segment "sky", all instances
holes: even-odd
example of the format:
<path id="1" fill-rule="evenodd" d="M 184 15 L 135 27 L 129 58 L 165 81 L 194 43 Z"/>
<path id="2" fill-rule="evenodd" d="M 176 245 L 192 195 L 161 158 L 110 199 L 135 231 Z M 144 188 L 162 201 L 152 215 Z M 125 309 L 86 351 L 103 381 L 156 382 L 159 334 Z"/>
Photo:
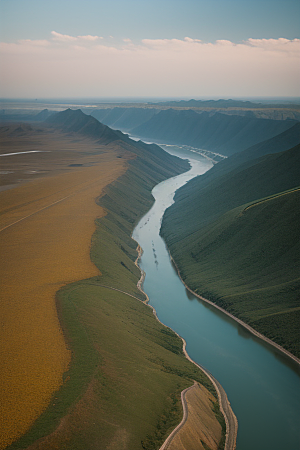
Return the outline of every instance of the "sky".
<path id="1" fill-rule="evenodd" d="M 146 97 L 205 98 L 300 97 L 300 0 L 78 0 L 0 0 L 0 98 L 65 98 Z"/>

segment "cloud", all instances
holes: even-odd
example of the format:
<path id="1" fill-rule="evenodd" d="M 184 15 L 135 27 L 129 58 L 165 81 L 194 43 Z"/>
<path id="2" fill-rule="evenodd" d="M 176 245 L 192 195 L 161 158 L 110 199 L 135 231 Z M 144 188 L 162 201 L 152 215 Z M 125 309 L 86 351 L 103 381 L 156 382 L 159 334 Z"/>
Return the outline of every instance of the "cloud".
<path id="1" fill-rule="evenodd" d="M 25 46 L 30 45 L 28 46 L 33 46 L 42 47 L 49 46 L 50 44 L 50 42 L 46 40 L 33 40 L 27 39 L 25 40 L 19 40 L 18 43 Z"/>
<path id="2" fill-rule="evenodd" d="M 73 37 L 75 36 L 73 36 L 61 34 L 55 31 L 51 31 L 52 39 L 52 40 L 56 41 L 67 42 L 71 43 L 72 42 L 80 40 L 89 41 L 95 41 L 101 39 L 103 39 L 103 37 L 98 36 L 86 35 Z"/>
<path id="3" fill-rule="evenodd" d="M 77 40 L 79 38 L 68 35 L 61 34 L 57 32 L 53 31 L 51 31 L 52 39 L 58 41 L 69 42 L 73 42 Z"/>
<path id="4" fill-rule="evenodd" d="M 274 39 L 255 39 L 249 38 L 246 44 L 266 51 L 270 51 L 288 53 L 299 53 L 300 39 L 296 39 L 290 40 L 284 38 Z"/>
<path id="5" fill-rule="evenodd" d="M 11 96 L 78 96 L 209 96 L 300 96 L 298 77 L 300 53 L 300 39 L 249 39 L 238 44 L 227 40 L 219 40 L 213 43 L 187 37 L 183 39 L 144 39 L 136 44 L 127 37 L 117 44 L 110 37 L 106 40 L 99 36 L 72 36 L 52 31 L 50 40 L 22 40 L 15 43 L 0 43 L 0 56 L 4 63 L 1 67 L 2 73 L 2 96 Z"/>
<path id="6" fill-rule="evenodd" d="M 103 37 L 97 36 L 86 35 L 84 36 L 78 36 L 78 39 L 82 39 L 88 41 L 95 41 L 101 39 L 103 39 Z"/>

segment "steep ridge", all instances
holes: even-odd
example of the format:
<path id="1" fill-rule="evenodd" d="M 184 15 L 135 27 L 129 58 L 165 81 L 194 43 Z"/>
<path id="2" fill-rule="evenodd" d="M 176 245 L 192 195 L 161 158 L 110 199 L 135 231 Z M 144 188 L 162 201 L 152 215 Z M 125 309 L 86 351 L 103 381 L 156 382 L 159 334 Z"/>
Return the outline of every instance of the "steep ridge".
<path id="1" fill-rule="evenodd" d="M 185 186 L 177 191 L 175 197 L 176 203 L 166 213 L 166 219 L 173 213 L 172 221 L 173 219 L 172 227 L 175 233 L 179 235 L 181 240 L 190 234 L 197 226 L 197 229 L 213 221 L 219 216 L 227 211 L 249 202 L 275 194 L 284 190 L 292 189 L 300 185 L 300 175 L 299 171 L 300 157 L 300 143 L 296 146 L 283 152 L 272 155 L 266 155 L 253 161 L 253 164 L 249 167 L 243 165 L 220 177 L 215 178 L 206 184 L 202 184 L 201 176 L 194 179 Z M 184 219 L 186 223 L 182 227 L 181 218 L 178 212 L 184 207 Z M 178 217 L 176 220 L 176 211 L 177 210 Z"/>
<path id="2" fill-rule="evenodd" d="M 189 166 L 188 162 L 167 153 L 158 146 L 154 144 L 146 144 L 141 141 L 135 141 L 131 139 L 125 134 L 117 130 L 113 130 L 101 123 L 93 117 L 85 114 L 80 110 L 73 110 L 69 109 L 55 114 L 44 122 L 63 131 L 69 133 L 71 132 L 81 134 L 95 140 L 100 144 L 105 145 L 111 144 L 118 145 L 120 149 L 130 152 L 144 159 L 144 164 L 148 164 L 150 169 L 151 164 L 158 164 L 156 169 L 159 173 L 164 171 L 162 164 L 166 164 L 170 170 L 177 174 L 183 171 L 188 170 Z"/>
<path id="3" fill-rule="evenodd" d="M 150 119 L 160 111 L 154 108 L 140 108 L 136 107 L 126 108 L 117 108 L 98 109 L 92 112 L 92 116 L 96 118 L 103 123 L 115 129 L 119 129 L 129 131 L 133 128 L 139 126 Z"/>
<path id="4" fill-rule="evenodd" d="M 50 125 L 55 126 L 61 129 L 66 132 L 77 132 L 95 139 L 96 137 L 103 144 L 108 144 L 119 139 L 119 134 L 100 122 L 96 119 L 90 116 L 85 115 L 81 110 L 75 110 L 67 109 L 67 110 L 57 113 L 49 117 L 45 122 Z"/>
<path id="5" fill-rule="evenodd" d="M 112 126 L 116 120 L 118 120 L 126 110 L 126 109 L 121 107 L 119 108 L 114 108 L 96 109 L 96 110 L 92 112 L 91 116 L 95 117 L 98 120 L 102 123 L 108 126 Z"/>
<path id="6" fill-rule="evenodd" d="M 47 109 L 45 109 L 43 110 L 34 116 L 34 120 L 37 121 L 44 121 L 52 115 L 54 114 L 54 111 L 50 111 Z"/>
<path id="7" fill-rule="evenodd" d="M 201 185 L 207 184 L 211 180 L 226 174 L 239 167 L 239 170 L 255 164 L 255 160 L 260 157 L 269 154 L 281 152 L 289 149 L 299 144 L 300 142 L 300 122 L 298 122 L 287 130 L 277 135 L 270 139 L 261 142 L 243 151 L 237 153 L 228 158 L 221 161 L 201 177 Z M 198 181 L 200 184 L 200 179 Z"/>
<path id="8" fill-rule="evenodd" d="M 299 224 L 300 144 L 294 148 L 276 154 L 266 155 L 253 161 L 251 166 L 241 165 L 225 175 L 217 177 L 206 183 L 202 183 L 200 176 L 180 189 L 175 199 L 175 203 L 166 211 L 162 225 L 161 233 L 165 240 L 184 280 L 196 292 L 211 300 L 298 356 L 300 352 L 299 339 L 296 323 L 300 316 L 299 289 Z"/>
<path id="9" fill-rule="evenodd" d="M 284 121 L 280 121 L 268 119 L 260 119 L 229 115 L 218 113 L 211 115 L 207 112 L 197 113 L 192 110 L 177 110 L 170 109 L 161 111 L 143 124 L 131 130 L 131 133 L 141 137 L 171 144 L 183 144 L 214 151 L 228 156 L 241 151 L 249 147 L 274 136 L 292 127 L 297 121 L 290 120 Z"/>

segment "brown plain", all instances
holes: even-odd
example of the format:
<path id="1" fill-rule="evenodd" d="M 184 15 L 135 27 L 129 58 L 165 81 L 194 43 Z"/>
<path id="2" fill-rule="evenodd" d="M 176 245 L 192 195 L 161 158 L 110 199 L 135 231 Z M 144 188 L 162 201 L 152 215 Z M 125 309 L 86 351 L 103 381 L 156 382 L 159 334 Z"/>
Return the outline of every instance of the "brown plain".
<path id="1" fill-rule="evenodd" d="M 212 410 L 212 406 L 216 399 L 207 391 L 205 387 L 198 384 L 196 384 L 193 388 L 186 392 L 186 398 L 188 413 L 187 419 L 184 425 L 176 434 L 168 446 L 166 450 L 208 450 L 206 449 L 217 450 L 219 442 L 221 438 L 222 429 L 220 424 L 217 420 Z"/>
<path id="2" fill-rule="evenodd" d="M 1 319 L 1 386 L 0 413 L 2 420 L 0 440 L 0 448 L 4 448 L 23 434 L 47 406 L 53 394 L 63 382 L 63 375 L 70 361 L 70 352 L 66 345 L 60 326 L 55 305 L 55 293 L 65 284 L 100 274 L 90 259 L 90 245 L 95 226 L 95 219 L 104 215 L 104 210 L 95 204 L 95 200 L 106 186 L 126 171 L 126 159 L 132 158 L 132 154 L 124 152 L 118 145 L 102 146 L 92 141 L 35 126 L 26 126 L 14 134 L 17 127 L 13 126 L 0 131 L 1 153 L 37 150 L 45 152 L 1 157 L 2 189 L 0 193 L 1 297 L 0 311 Z"/>

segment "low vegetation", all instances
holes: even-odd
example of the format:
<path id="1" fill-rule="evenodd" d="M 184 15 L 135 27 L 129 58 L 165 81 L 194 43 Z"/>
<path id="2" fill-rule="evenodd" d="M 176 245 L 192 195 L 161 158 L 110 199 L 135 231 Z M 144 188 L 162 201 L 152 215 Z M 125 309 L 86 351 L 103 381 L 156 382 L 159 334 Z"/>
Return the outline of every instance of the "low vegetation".
<path id="1" fill-rule="evenodd" d="M 217 450 L 224 447 L 224 442 L 221 438 L 222 435 L 223 417 L 218 409 L 218 405 L 216 403 L 216 413 L 221 415 L 221 423 L 219 423 L 214 419 L 216 418 L 214 409 L 211 405 L 215 405 L 215 398 L 209 394 L 203 386 L 196 384 L 192 389 L 186 392 L 186 399 L 188 411 L 187 419 L 185 423 L 179 431 L 171 441 L 168 450 Z"/>
<path id="2" fill-rule="evenodd" d="M 299 235 L 299 188 L 300 182 L 299 171 L 300 145 L 283 152 L 265 156 L 235 168 L 226 174 L 207 178 L 208 182 L 203 182 L 200 177 L 181 189 L 177 196 L 177 202 L 166 211 L 162 227 L 162 234 L 168 245 L 183 279 L 193 291 L 214 302 L 296 355 L 300 357 L 300 340 L 298 323 L 300 314 L 299 293 L 300 246 Z"/>
<path id="3" fill-rule="evenodd" d="M 188 165 L 167 155 L 155 146 L 131 145 L 126 139 L 118 144 L 119 155 L 130 155 L 126 173 L 113 182 L 98 199 L 98 205 L 104 207 L 107 214 L 96 221 L 96 230 L 92 238 L 91 257 L 100 274 L 65 286 L 57 293 L 57 310 L 68 346 L 72 353 L 71 363 L 64 377 L 63 385 L 53 396 L 49 406 L 25 435 L 9 447 L 10 450 L 23 448 L 36 449 L 86 449 L 99 447 L 111 450 L 128 449 L 150 450 L 158 448 L 176 424 L 180 422 L 182 413 L 180 392 L 197 381 L 207 389 L 216 401 L 216 393 L 210 381 L 199 369 L 185 358 L 182 349 L 182 341 L 170 330 L 161 325 L 155 318 L 150 308 L 143 303 L 144 296 L 136 287 L 141 274 L 135 264 L 137 244 L 131 238 L 132 230 L 139 219 L 149 208 L 153 201 L 151 190 L 154 185 L 166 178 L 187 169 Z"/>

